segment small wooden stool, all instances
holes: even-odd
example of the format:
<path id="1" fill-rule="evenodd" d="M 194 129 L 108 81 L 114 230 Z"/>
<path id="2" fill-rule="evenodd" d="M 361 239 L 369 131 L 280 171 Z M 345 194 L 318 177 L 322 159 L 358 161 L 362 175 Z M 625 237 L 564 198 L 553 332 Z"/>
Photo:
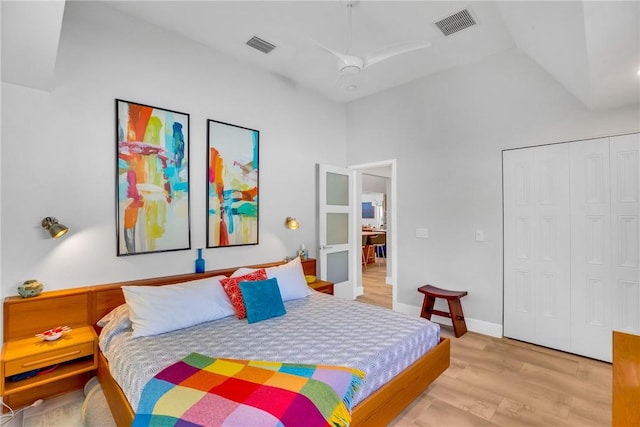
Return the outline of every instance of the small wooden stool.
<path id="1" fill-rule="evenodd" d="M 452 291 L 441 289 L 431 285 L 425 285 L 418 288 L 418 291 L 425 295 L 421 311 L 421 317 L 431 320 L 431 314 L 434 314 L 450 318 L 452 321 L 454 332 L 456 338 L 461 336 L 467 332 L 466 324 L 463 313 L 460 298 L 467 295 L 467 291 Z M 444 298 L 448 301 L 449 312 L 434 309 L 435 298 Z"/>

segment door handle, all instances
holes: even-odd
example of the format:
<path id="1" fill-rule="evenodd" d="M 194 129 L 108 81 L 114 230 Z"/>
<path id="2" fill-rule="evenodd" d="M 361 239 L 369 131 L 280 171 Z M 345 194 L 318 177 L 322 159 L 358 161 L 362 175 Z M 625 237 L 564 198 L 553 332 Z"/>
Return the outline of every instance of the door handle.
<path id="1" fill-rule="evenodd" d="M 331 249 L 334 247 L 332 246 L 323 245 L 321 248 L 322 249 Z"/>

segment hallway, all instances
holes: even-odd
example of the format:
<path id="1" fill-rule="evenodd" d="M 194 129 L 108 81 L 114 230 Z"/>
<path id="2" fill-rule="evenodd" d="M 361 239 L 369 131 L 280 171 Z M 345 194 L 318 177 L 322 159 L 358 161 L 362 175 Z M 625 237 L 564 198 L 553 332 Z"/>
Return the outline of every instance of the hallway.
<path id="1" fill-rule="evenodd" d="M 391 309 L 392 307 L 392 286 L 385 284 L 386 270 L 386 264 L 368 264 L 366 269 L 364 269 L 362 274 L 363 280 L 364 294 L 356 298 L 357 301 Z"/>

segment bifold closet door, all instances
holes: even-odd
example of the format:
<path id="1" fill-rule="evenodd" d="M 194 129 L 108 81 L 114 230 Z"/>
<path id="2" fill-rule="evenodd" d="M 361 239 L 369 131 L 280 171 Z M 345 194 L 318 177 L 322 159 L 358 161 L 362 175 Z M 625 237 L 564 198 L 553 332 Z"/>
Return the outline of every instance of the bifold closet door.
<path id="1" fill-rule="evenodd" d="M 507 151 L 503 152 L 504 234 L 504 336 L 568 351 L 570 344 L 570 219 L 569 150 L 568 143 Z"/>
<path id="2" fill-rule="evenodd" d="M 609 138 L 591 140 L 570 143 L 571 197 L 571 352 L 602 360 L 611 361 L 612 336 L 611 309 L 613 286 L 611 278 L 611 236 L 610 153 Z"/>
<path id="3" fill-rule="evenodd" d="M 631 333 L 640 334 L 640 231 L 639 223 L 640 209 L 640 178 L 639 174 L 640 154 L 640 133 L 610 138 L 611 191 L 612 239 L 612 268 L 613 296 L 612 315 L 613 329 Z"/>

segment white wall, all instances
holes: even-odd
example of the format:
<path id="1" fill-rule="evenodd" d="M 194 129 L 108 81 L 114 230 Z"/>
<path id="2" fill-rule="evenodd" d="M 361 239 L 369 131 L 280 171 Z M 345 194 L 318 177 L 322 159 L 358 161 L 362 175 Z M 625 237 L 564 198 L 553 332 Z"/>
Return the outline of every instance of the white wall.
<path id="1" fill-rule="evenodd" d="M 387 192 L 387 185 L 390 178 L 362 173 L 362 202 L 376 202 L 379 206 L 383 206 L 385 195 Z M 379 229 L 383 224 L 384 214 L 383 209 L 374 207 L 375 218 L 361 218 L 360 226 L 371 225 Z"/>
<path id="2" fill-rule="evenodd" d="M 305 243 L 312 257 L 316 255 L 316 162 L 345 165 L 345 108 L 301 89 L 289 81 L 219 55 L 202 46 L 127 17 L 95 2 L 67 2 L 56 68 L 55 90 L 48 93 L 9 84 L 2 84 L 2 127 L 1 180 L 2 184 L 1 235 L 2 266 L 1 279 L 2 296 L 15 295 L 17 285 L 31 277 L 40 280 L 48 290 L 194 271 L 195 249 L 206 245 L 206 119 L 214 119 L 260 130 L 260 245 L 204 250 L 208 269 L 277 260 L 294 254 L 301 243 Z M 115 204 L 115 97 L 190 113 L 191 251 L 116 257 Z M 54 216 L 72 229 L 64 238 L 54 241 L 39 227 L 43 216 Z M 296 216 L 302 225 L 296 232 L 284 227 L 285 216 Z"/>
<path id="3" fill-rule="evenodd" d="M 367 174 L 363 172 L 362 177 L 362 189 L 363 193 L 386 193 L 386 188 L 389 178 L 385 177 Z"/>
<path id="4" fill-rule="evenodd" d="M 384 197 L 384 193 L 363 192 L 361 196 L 361 202 L 363 203 L 367 202 L 372 203 L 373 206 L 374 218 L 368 218 L 360 217 L 360 226 L 371 226 L 375 228 L 379 228 L 382 224 L 382 211 L 381 207 L 383 202 Z"/>
<path id="5" fill-rule="evenodd" d="M 398 307 L 417 313 L 423 297 L 415 289 L 425 283 L 452 289 L 469 291 L 469 295 L 462 300 L 466 318 L 500 334 L 502 322 L 502 210 L 501 149 L 550 143 L 618 133 L 635 132 L 640 128 L 638 108 L 590 113 L 572 96 L 532 61 L 515 49 L 468 66 L 452 70 L 351 103 L 347 109 L 347 160 L 350 165 L 391 158 L 397 159 L 398 217 Z M 429 228 L 429 239 L 416 239 L 415 228 Z M 475 242 L 476 229 L 484 229 L 485 241 Z"/>

